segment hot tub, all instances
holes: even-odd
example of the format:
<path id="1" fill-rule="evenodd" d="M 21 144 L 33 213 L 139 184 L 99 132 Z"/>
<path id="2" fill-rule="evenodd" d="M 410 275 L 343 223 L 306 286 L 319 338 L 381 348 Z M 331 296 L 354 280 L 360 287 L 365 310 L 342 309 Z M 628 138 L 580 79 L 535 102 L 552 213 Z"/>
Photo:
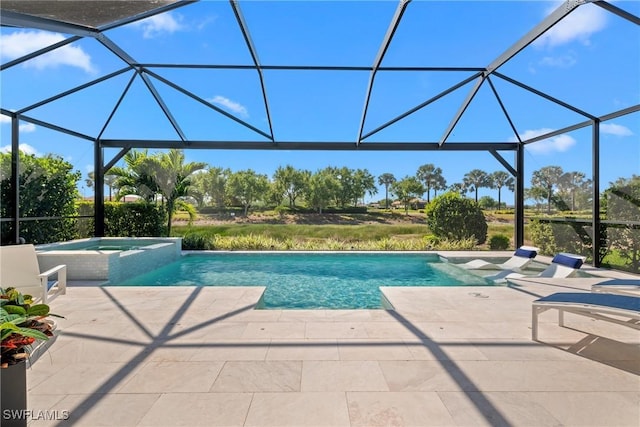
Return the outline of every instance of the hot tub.
<path id="1" fill-rule="evenodd" d="M 181 238 L 116 238 L 98 237 L 36 246 L 38 259 L 41 271 L 46 270 L 60 264 L 67 264 L 67 277 L 68 281 L 79 280 L 104 281 L 116 283 L 149 271 L 176 260 L 181 256 Z"/>

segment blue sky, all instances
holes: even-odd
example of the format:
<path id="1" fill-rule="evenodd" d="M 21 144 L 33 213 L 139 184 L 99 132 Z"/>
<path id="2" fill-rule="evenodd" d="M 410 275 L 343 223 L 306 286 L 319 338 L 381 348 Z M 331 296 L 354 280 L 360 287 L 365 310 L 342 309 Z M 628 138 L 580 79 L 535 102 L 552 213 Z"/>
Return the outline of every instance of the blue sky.
<path id="1" fill-rule="evenodd" d="M 640 103 L 640 28 L 593 4 L 582 6 L 497 71 L 597 116 Z M 262 65 L 324 65 L 371 66 L 397 6 L 397 1 L 347 1 L 297 2 L 243 1 L 239 3 Z M 409 4 L 381 66 L 485 67 L 558 6 L 560 2 L 526 1 L 414 1 Z M 355 141 L 357 137 L 370 72 L 285 71 L 265 70 L 264 77 L 276 141 Z M 251 65 L 252 61 L 228 1 L 205 1 L 106 32 L 107 36 L 141 63 Z M 187 160 L 238 170 L 250 168 L 270 176 L 280 164 L 313 171 L 332 165 L 367 169 L 374 175 L 390 172 L 398 178 L 413 174 L 421 164 L 432 163 L 442 168 L 448 184 L 460 182 L 465 173 L 476 168 L 491 172 L 504 168 L 491 154 L 482 152 L 408 152 L 232 151 L 186 150 Z M 2 71 L 0 100 L 4 109 L 17 110 L 125 67 L 124 63 L 93 39 L 83 39 L 45 56 Z M 254 70 L 185 70 L 149 68 L 156 73 L 265 132 L 269 132 L 258 76 Z M 472 72 L 379 72 L 376 77 L 364 130 L 372 130 L 470 76 Z M 98 135 L 133 73 L 129 72 L 26 113 L 30 116 L 92 136 Z M 584 117 L 530 93 L 494 76 L 492 81 L 523 139 L 584 121 Z M 151 79 L 190 140 L 266 140 L 262 137 L 196 102 L 158 80 Z M 178 139 L 141 79 L 137 78 L 103 134 L 104 138 Z M 640 120 L 637 112 L 601 124 L 601 162 L 603 186 L 616 179 L 640 173 Z M 471 88 L 473 82 L 364 140 L 369 141 L 438 141 Z M 525 156 L 526 176 L 546 165 L 559 165 L 566 171 L 591 172 L 591 131 L 589 127 L 530 145 Z M 446 143 L 516 140 L 488 85 L 483 85 Z M 24 122 L 19 137 L 24 150 L 40 154 L 53 152 L 72 162 L 84 175 L 93 169 L 92 143 Z M 29 29 L 0 29 L 0 60 L 4 63 L 64 39 L 69 35 Z M 0 149 L 7 150 L 10 141 L 8 118 L 0 116 Z M 614 1 L 614 5 L 640 16 L 640 1 Z M 117 150 L 108 148 L 105 155 L 108 162 Z M 494 189 L 479 192 L 497 198 Z M 503 191 L 503 200 L 510 202 L 512 195 Z M 510 162 L 513 154 L 504 151 L 503 156 Z M 385 197 L 383 188 L 374 199 Z"/>

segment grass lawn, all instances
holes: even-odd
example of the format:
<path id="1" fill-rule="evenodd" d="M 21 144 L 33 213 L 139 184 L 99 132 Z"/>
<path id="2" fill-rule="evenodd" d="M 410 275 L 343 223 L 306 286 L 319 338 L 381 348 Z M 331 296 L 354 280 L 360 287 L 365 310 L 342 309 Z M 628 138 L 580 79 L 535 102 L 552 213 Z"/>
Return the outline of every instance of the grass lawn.
<path id="1" fill-rule="evenodd" d="M 248 249 L 305 249 L 314 250 L 331 249 L 335 250 L 350 249 L 373 250 L 415 250 L 434 249 L 430 240 L 424 237 L 432 234 L 426 224 L 424 212 L 413 210 L 406 215 L 404 211 L 387 211 L 381 210 L 365 214 L 361 213 L 349 214 L 342 213 L 322 214 L 303 214 L 281 215 L 272 211 L 254 213 L 248 217 L 221 215 L 201 215 L 190 225 L 185 224 L 186 216 L 179 214 L 172 228 L 172 236 L 191 238 L 191 245 L 198 247 L 203 245 L 213 249 L 241 249 L 243 246 Z M 494 235 L 501 234 L 513 239 L 514 225 L 500 218 L 497 222 L 489 222 L 487 241 Z M 488 248 L 486 244 L 475 246 L 469 243 L 439 242 L 435 248 L 442 250 L 471 249 L 483 250 Z"/>
<path id="2" fill-rule="evenodd" d="M 410 237 L 421 237 L 429 233 L 429 228 L 425 225 L 380 224 L 342 225 L 274 224 L 229 224 L 227 225 L 211 225 L 173 226 L 172 233 L 176 236 L 183 236 L 187 233 L 195 233 L 210 236 L 216 235 L 225 236 L 237 236 L 260 235 L 276 239 L 290 239 L 304 237 L 312 239 L 337 239 L 349 241 L 376 240 L 401 236 Z"/>

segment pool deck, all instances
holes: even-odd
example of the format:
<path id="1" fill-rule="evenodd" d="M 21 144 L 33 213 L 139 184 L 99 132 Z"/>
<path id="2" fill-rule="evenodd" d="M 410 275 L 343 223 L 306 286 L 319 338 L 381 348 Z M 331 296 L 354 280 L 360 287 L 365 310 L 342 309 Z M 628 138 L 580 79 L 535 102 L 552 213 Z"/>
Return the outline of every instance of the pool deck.
<path id="1" fill-rule="evenodd" d="M 555 309 L 540 315 L 540 342 L 531 341 L 531 301 L 554 292 L 588 291 L 597 278 L 552 279 L 522 279 L 510 286 L 477 287 L 382 288 L 395 310 L 253 310 L 263 287 L 170 287 L 99 287 L 70 283 L 67 294 L 51 302 L 53 312 L 67 316 L 58 322 L 60 335 L 27 372 L 29 408 L 35 411 L 69 411 L 70 419 L 59 421 L 33 420 L 29 426 L 536 426 L 638 426 L 640 422 L 640 333 L 627 327 L 567 314 L 567 327 L 558 327 Z M 639 277 L 611 272 L 610 277 Z"/>

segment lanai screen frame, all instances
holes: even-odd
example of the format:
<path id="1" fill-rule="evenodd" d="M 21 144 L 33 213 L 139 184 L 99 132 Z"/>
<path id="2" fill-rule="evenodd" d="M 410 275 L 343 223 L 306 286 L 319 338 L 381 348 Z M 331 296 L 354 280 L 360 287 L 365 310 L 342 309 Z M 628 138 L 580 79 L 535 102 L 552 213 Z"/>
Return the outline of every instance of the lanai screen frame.
<path id="1" fill-rule="evenodd" d="M 16 111 L 0 108 L 0 113 L 11 118 L 12 188 L 12 203 L 14 207 L 11 218 L 2 218 L 13 222 L 14 242 L 19 240 L 21 220 L 34 218 L 20 218 L 18 174 L 19 166 L 19 122 L 23 121 L 93 142 L 95 183 L 94 236 L 104 236 L 104 174 L 112 167 L 132 148 L 244 150 L 325 150 L 332 151 L 351 150 L 370 151 L 485 151 L 491 153 L 515 179 L 515 220 L 514 239 L 516 247 L 524 244 L 524 149 L 526 145 L 589 126 L 592 126 L 592 236 L 599 236 L 602 222 L 599 217 L 600 205 L 600 122 L 640 111 L 639 104 L 598 117 L 496 71 L 504 64 L 580 6 L 592 3 L 639 26 L 640 18 L 605 1 L 595 0 L 567 0 L 537 25 L 485 67 L 384 67 L 380 65 L 411 0 L 400 0 L 371 67 L 328 66 L 262 65 L 237 0 L 229 1 L 254 65 L 150 64 L 137 62 L 124 50 L 106 36 L 105 31 L 194 3 L 190 0 L 166 1 L 164 5 L 140 12 L 97 26 L 65 22 L 64 16 L 44 17 L 32 8 L 26 13 L 11 9 L 19 3 L 8 0 L 1 4 L 0 25 L 9 27 L 28 28 L 58 32 L 71 35 L 68 39 L 1 65 L 0 72 L 29 60 L 86 37 L 95 39 L 125 63 L 124 68 Z M 356 141 L 332 142 L 321 141 L 311 142 L 279 141 L 274 137 L 269 101 L 263 76 L 263 70 L 368 71 L 370 75 Z M 28 111 L 114 77 L 131 70 L 142 79 L 178 135 L 180 140 L 103 139 L 102 134 L 126 93 L 126 88 L 100 133 L 93 137 L 28 116 Z M 268 133 L 262 131 L 155 73 L 150 68 L 170 68 L 251 69 L 258 73 L 269 129 Z M 378 71 L 469 71 L 475 74 L 367 133 L 363 134 L 370 98 Z M 268 141 L 210 141 L 189 140 L 148 76 L 156 78 L 195 100 L 265 137 Z M 521 139 L 492 82 L 492 77 L 502 79 L 584 117 L 584 121 L 526 140 Z M 474 80 L 474 85 L 452 118 L 440 140 L 431 142 L 366 142 L 367 138 Z M 514 142 L 465 142 L 447 143 L 449 136 L 480 88 L 485 82 L 489 85 L 518 141 Z M 593 265 L 600 266 L 600 240 L 592 238 Z M 105 164 L 104 148 L 120 148 L 119 152 Z M 515 157 L 513 165 L 502 156 L 503 151 L 513 152 Z M 82 8 L 82 2 L 76 1 L 74 6 Z"/>

